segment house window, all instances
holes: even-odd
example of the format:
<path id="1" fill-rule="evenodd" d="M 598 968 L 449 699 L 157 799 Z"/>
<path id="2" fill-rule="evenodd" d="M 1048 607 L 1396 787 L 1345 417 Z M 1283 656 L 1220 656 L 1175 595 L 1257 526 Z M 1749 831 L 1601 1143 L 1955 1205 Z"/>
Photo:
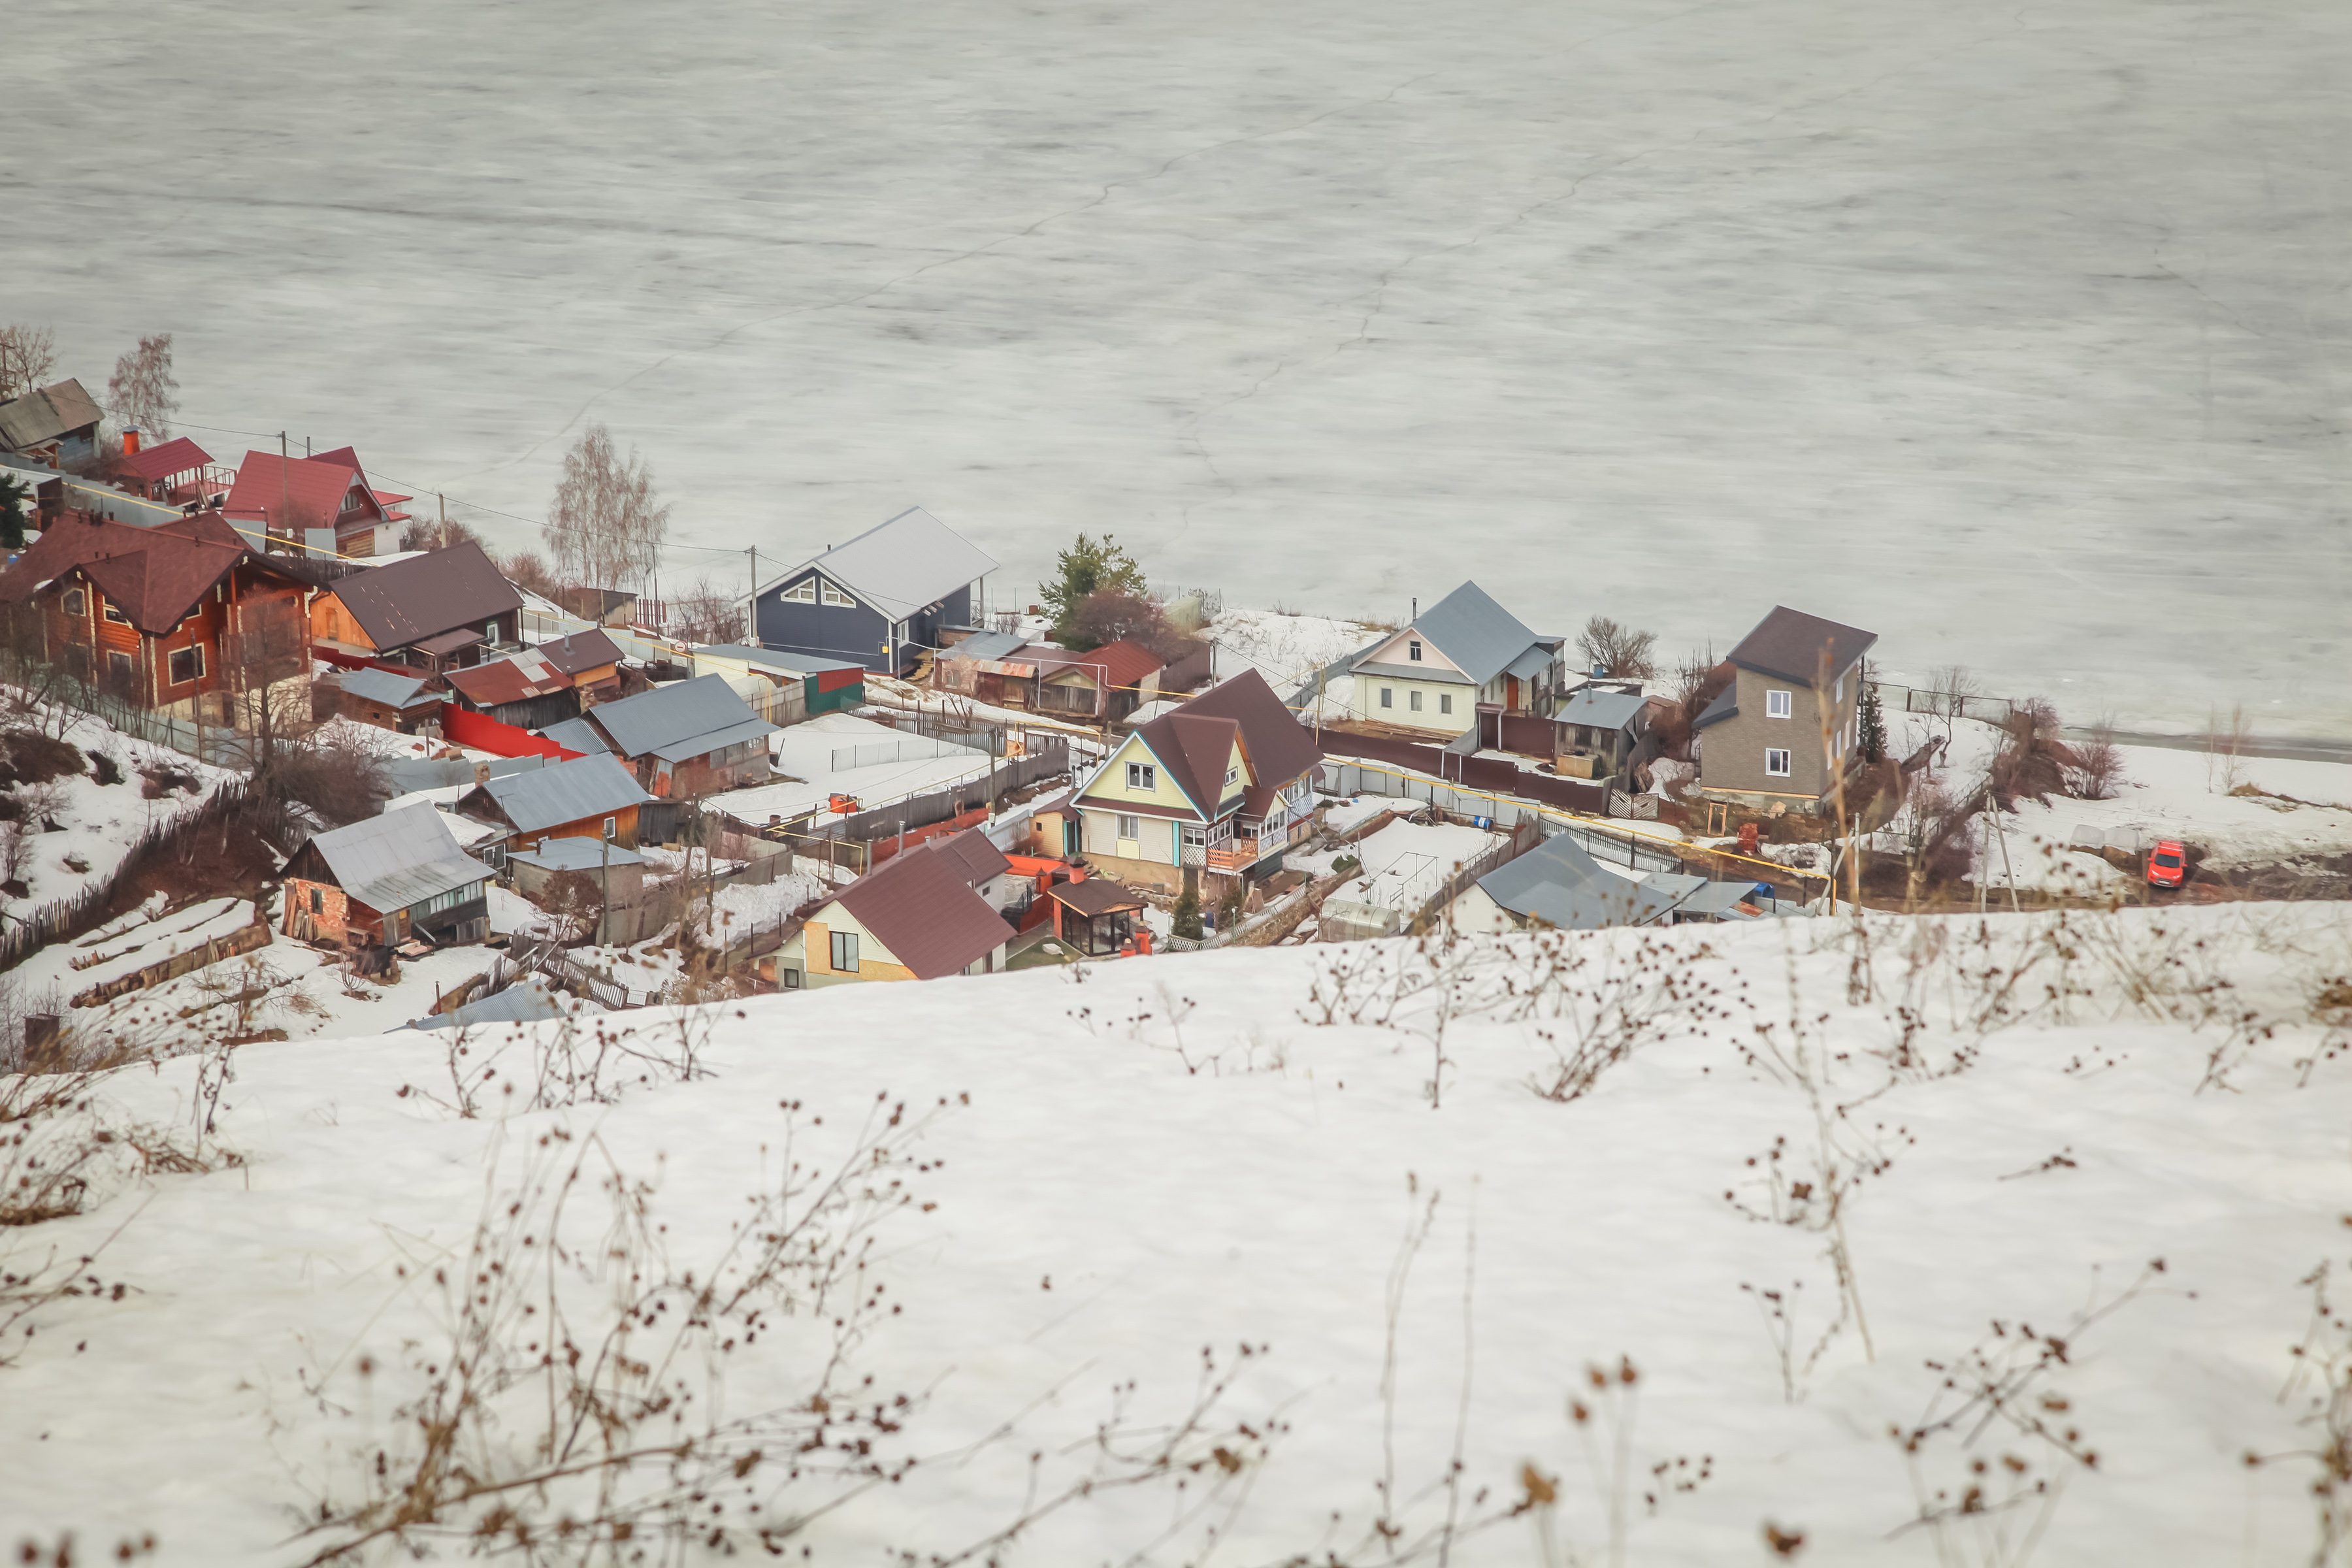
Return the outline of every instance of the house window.
<path id="1" fill-rule="evenodd" d="M 1380 689 L 1380 706 L 1383 709 L 1392 708 L 1392 691 L 1391 688 L 1384 687 Z"/>
<path id="2" fill-rule="evenodd" d="M 840 607 L 854 607 L 856 604 L 854 598 L 839 590 L 828 581 L 822 585 L 823 603 L 827 605 Z"/>
<path id="3" fill-rule="evenodd" d="M 1772 748 L 1766 751 L 1765 759 L 1765 773 L 1770 776 L 1786 777 L 1790 775 L 1790 752 L 1786 749 Z"/>
<path id="4" fill-rule="evenodd" d="M 1126 784 L 1128 788 L 1145 792 L 1156 792 L 1156 766 L 1129 762 L 1126 766 Z"/>
<path id="5" fill-rule="evenodd" d="M 1449 693 L 1441 693 L 1439 699 L 1439 713 L 1446 715 L 1450 715 L 1453 711 L 1453 696 Z"/>
<path id="6" fill-rule="evenodd" d="M 1833 701 L 1842 703 L 1843 681 L 1842 674 L 1833 684 Z"/>
<path id="7" fill-rule="evenodd" d="M 205 674 L 204 648 L 199 645 L 172 651 L 169 656 L 169 678 L 173 684 L 185 684 L 200 679 Z"/>
<path id="8" fill-rule="evenodd" d="M 1792 716 L 1792 692 L 1788 689 L 1767 689 L 1767 718 L 1785 719 Z"/>
<path id="9" fill-rule="evenodd" d="M 781 967 L 780 972 L 782 987 L 786 989 L 797 989 L 801 987 L 802 976 L 800 970 L 793 967 Z"/>
<path id="10" fill-rule="evenodd" d="M 128 681 L 133 672 L 133 661 L 130 654 L 118 651 L 110 651 L 108 656 L 108 669 L 110 678 L 118 681 Z"/>
<path id="11" fill-rule="evenodd" d="M 76 617 L 84 616 L 87 613 L 87 596 L 83 590 L 78 588 L 68 591 L 64 596 L 64 610 L 67 615 Z"/>
<path id="12" fill-rule="evenodd" d="M 314 885 L 309 890 L 310 908 L 312 913 L 323 913 L 323 898 L 322 889 Z"/>
<path id="13" fill-rule="evenodd" d="M 857 937 L 854 932 L 830 932 L 832 967 L 835 972 L 855 973 L 858 969 Z"/>
<path id="14" fill-rule="evenodd" d="M 1118 814 L 1116 817 L 1116 832 L 1119 838 L 1129 840 L 1139 840 L 1139 816 L 1132 814 Z"/>
<path id="15" fill-rule="evenodd" d="M 1229 767 L 1225 772 L 1223 782 L 1225 785 L 1230 786 L 1238 781 L 1240 771 L 1237 767 Z"/>
<path id="16" fill-rule="evenodd" d="M 616 817 L 608 816 L 603 821 L 602 836 L 604 840 L 611 841 L 616 838 Z"/>
<path id="17" fill-rule="evenodd" d="M 781 596 L 784 601 L 807 604 L 815 604 L 817 600 L 817 580 L 813 576 L 790 586 L 784 590 Z"/>
<path id="18" fill-rule="evenodd" d="M 1412 662 L 1423 662 L 1423 643 L 1416 638 L 1408 642 L 1408 659 Z"/>
<path id="19" fill-rule="evenodd" d="M 109 622 L 119 625 L 129 625 L 127 618 L 112 604 L 108 604 L 103 606 L 103 616 Z"/>
<path id="20" fill-rule="evenodd" d="M 1423 692 L 1416 689 L 1409 692 L 1409 709 L 1413 711 L 1422 711 Z"/>

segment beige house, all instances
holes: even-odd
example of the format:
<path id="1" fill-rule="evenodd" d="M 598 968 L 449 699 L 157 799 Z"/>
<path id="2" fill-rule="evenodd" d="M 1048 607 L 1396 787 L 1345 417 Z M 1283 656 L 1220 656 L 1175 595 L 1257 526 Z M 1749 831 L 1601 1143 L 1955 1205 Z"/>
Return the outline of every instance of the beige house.
<path id="1" fill-rule="evenodd" d="M 1791 810 L 1814 812 L 1853 755 L 1864 654 L 1877 641 L 1877 635 L 1777 605 L 1727 656 L 1736 679 L 1694 721 L 1702 796 L 1756 808 L 1782 804 Z"/>
<path id="2" fill-rule="evenodd" d="M 785 990 L 847 984 L 930 979 L 1003 971 L 1013 928 L 977 887 L 992 884 L 1010 864 L 976 829 L 950 839 L 904 851 L 825 902 L 788 939 L 773 963 L 777 979 Z"/>
<path id="3" fill-rule="evenodd" d="M 1351 669 L 1355 717 L 1450 737 L 1469 731 L 1480 710 L 1549 715 L 1559 687 L 1560 638 L 1536 635 L 1473 583 L 1465 583 L 1403 629 L 1359 654 Z"/>

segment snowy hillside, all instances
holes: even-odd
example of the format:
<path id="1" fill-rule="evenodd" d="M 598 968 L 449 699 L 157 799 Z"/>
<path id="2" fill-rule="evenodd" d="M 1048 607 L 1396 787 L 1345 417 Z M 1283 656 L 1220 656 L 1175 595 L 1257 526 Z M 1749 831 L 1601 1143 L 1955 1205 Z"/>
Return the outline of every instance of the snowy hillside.
<path id="1" fill-rule="evenodd" d="M 1768 1524 L 1813 1564 L 1932 1563 L 1987 1529 L 2041 1530 L 2043 1563 L 2305 1563 L 2317 1530 L 2310 1398 L 2347 1373 L 2342 1331 L 2313 1324 L 2309 1276 L 2350 1256 L 2352 1062 L 2339 1055 L 2352 1028 L 2352 932 L 2340 905 L 2233 907 L 1877 928 L 1868 963 L 1832 921 L 1562 940 L 1253 951 L 767 999 L 703 1016 L 611 1017 L 570 1042 L 388 1037 L 242 1047 L 210 1142 L 243 1163 L 103 1184 L 86 1215 L 0 1232 L 0 1249 L 100 1253 L 88 1269 L 125 1293 L 53 1303 L 1 1380 L 0 1498 L 15 1531 L 103 1548 L 152 1531 L 163 1563 L 299 1563 L 365 1531 L 367 1500 L 419 1476 L 420 1434 L 453 1433 L 439 1483 L 457 1527 L 596 1516 L 593 1484 L 515 1485 L 576 1386 L 540 1365 L 545 1343 L 613 1346 L 614 1299 L 689 1269 L 720 1296 L 674 1295 L 620 1344 L 649 1385 L 691 1391 L 683 1418 L 624 1415 L 633 1375 L 588 1357 L 607 1415 L 563 1452 L 596 1456 L 614 1430 L 659 1450 L 614 1482 L 619 1500 L 656 1498 L 672 1460 L 703 1481 L 702 1528 L 776 1528 L 827 1563 L 971 1547 L 1089 1473 L 1138 1480 L 1052 1511 L 1009 1548 L 1015 1563 L 1199 1562 L 1213 1527 L 1220 1563 L 1374 1562 L 1433 1558 L 1448 1518 L 1457 1563 L 1769 1562 Z M 184 1058 L 108 1082 L 109 1116 L 188 1126 L 202 1063 Z M 784 1467 L 919 1464 L 795 1529 L 835 1484 Z M 852 1156 L 880 1206 L 817 1207 L 806 1186 Z M 753 1324 L 723 1298 L 765 1268 L 802 1292 Z M 869 1220 L 871 1249 L 811 1312 L 809 1259 L 835 1258 Z M 1977 1483 L 2017 1509 L 1916 1522 Z M 1969 1405 L 1973 1366 L 2008 1377 L 1996 1405 Z"/>

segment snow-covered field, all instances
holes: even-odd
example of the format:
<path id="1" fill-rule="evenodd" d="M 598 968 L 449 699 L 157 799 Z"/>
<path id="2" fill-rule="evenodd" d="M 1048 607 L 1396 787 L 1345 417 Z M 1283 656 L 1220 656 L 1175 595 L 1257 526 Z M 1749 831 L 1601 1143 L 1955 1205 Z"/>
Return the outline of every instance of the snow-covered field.
<path id="1" fill-rule="evenodd" d="M 445 0 L 336 11 L 205 0 L 18 3 L 0 113 L 0 259 L 8 318 L 55 323 L 64 365 L 95 390 L 140 332 L 174 332 L 186 429 L 220 458 L 292 437 L 357 446 L 374 474 L 521 545 L 544 509 L 564 442 L 592 418 L 643 449 L 677 510 L 667 584 L 799 558 L 919 502 L 1002 559 L 991 602 L 1018 605 L 1075 531 L 1114 529 L 1161 582 L 1222 587 L 1229 602 L 1392 618 L 1473 574 L 1538 630 L 1570 630 L 1598 610 L 1719 651 L 1779 600 L 1879 630 L 1888 668 L 1976 664 L 1997 690 L 2177 731 L 2242 699 L 2263 731 L 2352 736 L 2345 619 L 2341 148 L 2352 142 L 2352 8 L 2320 0 L 2228 10 L 2092 0 L 1996 11 L 1910 0 L 1601 0 L 1570 7 L 1366 3 L 1170 8 L 925 4 L 890 13 L 844 5 L 484 7 Z M 136 84 L 91 115 L 90 82 Z"/>
<path id="2" fill-rule="evenodd" d="M 1515 1022 L 1493 1005 L 1499 963 L 1534 952 L 1531 938 L 1461 949 L 1489 1000 L 1453 1009 L 1434 1109 L 1429 995 L 1381 1026 L 1322 1023 L 1335 962 L 1410 963 L 1410 944 L 1232 952 L 919 985 L 854 987 L 713 1009 L 704 1081 L 633 1088 L 615 1103 L 466 1121 L 403 1086 L 447 1094 L 446 1043 L 404 1037 L 242 1048 L 216 1129 L 247 1164 L 119 1193 L 94 1213 L 0 1237 L 85 1249 L 121 1227 L 94 1268 L 128 1294 L 58 1305 L 0 1381 L 0 1496 L 11 1531 L 98 1547 L 152 1531 L 163 1563 L 297 1563 L 332 1538 L 296 1539 L 317 1489 L 352 1498 L 376 1445 L 410 1452 L 398 1411 L 447 1344 L 431 1278 L 544 1162 L 575 1149 L 645 1182 L 673 1261 L 695 1267 L 782 1166 L 787 1100 L 801 1106 L 791 1160 L 832 1162 L 879 1095 L 939 1110 L 901 1173 L 916 1200 L 876 1232 L 886 1311 L 852 1352 L 846 1383 L 929 1391 L 887 1447 L 932 1461 L 811 1527 L 820 1562 L 968 1543 L 1015 1513 L 1036 1451 L 1046 1492 L 1087 1462 L 1088 1436 L 1131 1379 L 1130 1424 L 1162 1422 L 1192 1399 L 1203 1347 L 1259 1346 L 1212 1420 L 1244 1468 L 1192 1514 L 1163 1486 L 1106 1495 L 1058 1516 L 1012 1551 L 1012 1562 L 1196 1561 L 1203 1524 L 1223 1528 L 1220 1562 L 1370 1561 L 1384 1472 L 1409 1542 L 1445 1518 L 1448 1455 L 1462 1456 L 1461 1521 L 1486 1520 L 1544 1482 L 1559 1501 L 1458 1544 L 1458 1563 L 1539 1563 L 1538 1528 L 1601 1562 L 1621 1502 L 1629 1563 L 1768 1562 L 1761 1528 L 1803 1532 L 1805 1563 L 1933 1564 L 1938 1553 L 1889 1426 L 1920 1424 L 1942 1381 L 1925 1363 L 2020 1351 L 2019 1324 L 2070 1342 L 2012 1411 L 2098 1455 L 2085 1468 L 2000 1418 L 1930 1436 L 1908 1462 L 1930 1493 L 2011 1454 L 2064 1488 L 2036 1562 L 2304 1563 L 2315 1540 L 2313 1379 L 2290 1376 L 2318 1266 L 2344 1268 L 2352 1062 L 2324 1062 L 2301 1089 L 2294 1063 L 2319 1044 L 2308 984 L 2352 963 L 2345 906 L 2245 906 L 2123 915 L 2076 931 L 2068 973 L 2032 917 L 1972 925 L 1887 922 L 1875 943 L 1879 994 L 1855 1002 L 1843 926 L 1826 921 L 1679 933 L 1682 972 L 1742 1001 L 1719 1019 L 1676 1012 L 1579 1100 L 1538 1098 L 1590 1008 Z M 1863 1314 L 1807 1363 L 1840 1299 L 1820 1226 L 1750 1222 L 1731 1201 L 1769 1205 L 1756 1157 L 1787 1139 L 1787 1179 L 1810 1175 L 1817 1134 L 1803 1082 L 1867 1104 L 1832 1135 L 1893 1163 L 1847 1194 L 1842 1212 Z M 730 1415 L 809 1394 L 808 1325 L 782 1318 L 725 1362 Z M 2231 1004 L 2280 1026 L 2200 1093 L 2210 1053 L 2246 1033 L 2191 1025 L 2208 963 L 2237 980 Z M 184 1120 L 196 1063 L 180 1060 L 109 1086 L 127 1114 Z M 1588 990 L 1655 939 L 1617 932 L 1570 939 Z M 1788 1380 L 1754 1296 L 1802 1283 Z M 1977 960 L 2032 961 L 2005 1019 Z M 592 1180 L 572 1200 L 583 1237 L 614 1236 Z M 2106 1319 L 2075 1332 L 2075 1315 L 2124 1294 L 2155 1258 L 2165 1270 Z M 545 1412 L 523 1399 L 499 1441 L 524 1447 Z M 593 1286 L 572 1299 L 574 1335 L 601 1322 Z M 2158 976 L 2145 1007 L 2124 1000 L 2126 973 Z M 1589 1386 L 1628 1357 L 1640 1381 Z M 660 1013 L 616 1022 L 677 1037 Z"/>

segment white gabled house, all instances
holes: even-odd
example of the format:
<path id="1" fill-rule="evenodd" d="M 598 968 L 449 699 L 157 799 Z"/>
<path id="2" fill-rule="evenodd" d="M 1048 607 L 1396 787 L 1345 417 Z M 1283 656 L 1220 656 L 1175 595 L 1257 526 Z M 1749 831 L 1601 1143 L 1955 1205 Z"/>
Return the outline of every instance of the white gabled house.
<path id="1" fill-rule="evenodd" d="M 1561 637 L 1538 636 L 1473 583 L 1465 583 L 1407 626 L 1362 652 L 1353 662 L 1354 711 L 1363 719 L 1451 736 L 1469 731 L 1479 710 L 1549 715 L 1559 685 Z"/>

